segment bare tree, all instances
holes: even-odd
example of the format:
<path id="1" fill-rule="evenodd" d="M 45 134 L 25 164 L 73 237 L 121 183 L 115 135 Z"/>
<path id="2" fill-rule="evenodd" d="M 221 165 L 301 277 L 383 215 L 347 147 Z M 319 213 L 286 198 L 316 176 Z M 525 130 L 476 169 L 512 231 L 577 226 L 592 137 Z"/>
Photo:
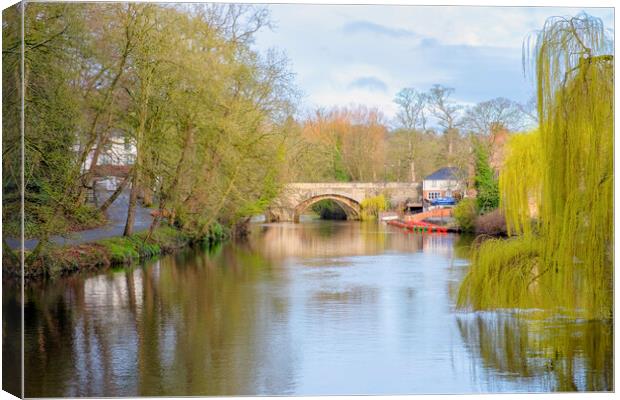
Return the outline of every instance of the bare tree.
<path id="1" fill-rule="evenodd" d="M 202 4 L 200 5 L 195 5 L 195 12 L 202 18 L 234 44 L 252 44 L 255 38 L 255 34 L 264 27 L 272 29 L 274 25 L 270 19 L 270 13 L 268 8 L 251 5 L 241 4 Z"/>
<path id="2" fill-rule="evenodd" d="M 446 131 L 450 131 L 457 128 L 459 123 L 459 112 L 462 108 L 462 106 L 454 103 L 450 98 L 455 89 L 436 84 L 429 90 L 429 94 L 427 95 L 430 113 L 438 120 L 438 124 Z"/>
<path id="3" fill-rule="evenodd" d="M 537 100 L 536 95 L 533 94 L 525 103 L 518 104 L 519 108 L 524 115 L 527 125 L 537 125 L 539 121 L 538 117 Z"/>
<path id="4" fill-rule="evenodd" d="M 404 128 L 413 130 L 422 128 L 423 132 L 426 128 L 426 117 L 425 113 L 429 96 L 420 92 L 413 88 L 404 88 L 396 94 L 394 101 L 400 108 L 396 116 L 399 123 Z"/>
<path id="5" fill-rule="evenodd" d="M 406 161 L 409 165 L 410 179 L 413 183 L 416 179 L 415 166 L 414 158 L 416 138 L 419 129 L 426 131 L 426 117 L 425 113 L 428 101 L 428 97 L 426 94 L 419 92 L 413 88 L 405 88 L 396 94 L 394 101 L 400 108 L 396 116 L 399 123 L 406 131 L 407 137 L 408 148 Z"/>
<path id="6" fill-rule="evenodd" d="M 459 113 L 463 106 L 454 103 L 450 98 L 455 89 L 436 84 L 429 90 L 428 101 L 431 114 L 438 120 L 438 125 L 444 129 L 443 135 L 447 143 L 447 154 L 448 164 L 452 164 L 454 153 L 454 142 L 458 139 L 459 135 L 458 127 L 459 123 Z"/>
<path id="7" fill-rule="evenodd" d="M 491 135 L 503 129 L 511 131 L 522 129 L 525 125 L 527 116 L 523 111 L 520 104 L 516 102 L 502 97 L 498 97 L 490 100 L 479 103 L 467 109 L 462 119 L 462 123 L 469 131 L 486 136 Z"/>

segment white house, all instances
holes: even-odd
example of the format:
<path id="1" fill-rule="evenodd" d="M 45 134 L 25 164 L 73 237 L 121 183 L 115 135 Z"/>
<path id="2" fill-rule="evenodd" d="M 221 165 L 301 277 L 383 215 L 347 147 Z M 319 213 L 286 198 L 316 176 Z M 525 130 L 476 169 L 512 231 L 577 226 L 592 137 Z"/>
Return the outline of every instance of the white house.
<path id="1" fill-rule="evenodd" d="M 462 197 L 466 187 L 464 183 L 464 175 L 460 169 L 455 167 L 446 167 L 438 170 L 423 179 L 423 200 L 430 201 L 439 198 L 452 197 L 457 198 Z"/>
<path id="2" fill-rule="evenodd" d="M 127 141 L 121 136 L 113 136 L 106 145 L 99 157 L 97 165 L 115 165 L 119 166 L 124 165 L 131 165 L 134 163 L 136 155 L 136 145 L 131 141 Z M 83 166 L 85 170 L 90 168 L 94 151 L 94 147 L 90 152 Z"/>

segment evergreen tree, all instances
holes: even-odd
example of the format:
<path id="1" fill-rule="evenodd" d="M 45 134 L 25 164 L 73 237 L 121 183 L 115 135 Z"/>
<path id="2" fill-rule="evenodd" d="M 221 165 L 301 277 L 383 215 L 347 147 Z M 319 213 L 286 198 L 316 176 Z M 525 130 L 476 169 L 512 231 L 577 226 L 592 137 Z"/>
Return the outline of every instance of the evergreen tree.
<path id="1" fill-rule="evenodd" d="M 498 182 L 489 163 L 489 156 L 487 148 L 479 142 L 475 146 L 475 188 L 477 192 L 477 202 L 480 212 L 485 213 L 497 208 L 499 205 L 499 193 Z"/>

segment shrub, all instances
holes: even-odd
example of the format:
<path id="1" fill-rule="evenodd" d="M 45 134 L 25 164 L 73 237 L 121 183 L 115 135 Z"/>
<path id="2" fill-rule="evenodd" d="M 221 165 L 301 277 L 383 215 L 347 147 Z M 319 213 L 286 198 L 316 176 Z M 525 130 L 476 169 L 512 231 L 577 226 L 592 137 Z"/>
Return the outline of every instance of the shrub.
<path id="1" fill-rule="evenodd" d="M 475 222 L 476 233 L 480 233 L 497 236 L 498 235 L 506 235 L 507 233 L 506 220 L 503 212 L 498 209 L 484 215 L 478 217 Z"/>
<path id="2" fill-rule="evenodd" d="M 224 240 L 229 236 L 229 232 L 224 227 L 224 226 L 217 222 L 214 222 L 209 228 L 208 235 L 207 233 L 206 241 L 210 243 L 215 243 L 220 242 Z"/>
<path id="3" fill-rule="evenodd" d="M 360 218 L 363 220 L 370 220 L 378 218 L 379 212 L 389 209 L 389 202 L 387 198 L 381 193 L 380 195 L 364 199 L 360 204 L 361 209 L 361 213 Z"/>
<path id="4" fill-rule="evenodd" d="M 470 198 L 465 198 L 458 203 L 454 209 L 454 216 L 459 227 L 461 231 L 468 232 L 473 232 L 476 226 L 476 222 L 478 211 L 477 203 L 476 199 Z"/>

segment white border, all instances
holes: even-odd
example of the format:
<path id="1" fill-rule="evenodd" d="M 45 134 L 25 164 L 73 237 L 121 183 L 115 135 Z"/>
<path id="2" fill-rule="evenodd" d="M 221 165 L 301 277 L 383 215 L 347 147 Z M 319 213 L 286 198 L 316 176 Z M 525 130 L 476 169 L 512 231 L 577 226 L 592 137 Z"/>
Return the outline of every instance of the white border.
<path id="1" fill-rule="evenodd" d="M 298 4 L 310 4 L 375 5 L 416 5 L 437 6 L 441 5 L 460 6 L 497 6 L 520 7 L 571 7 L 575 8 L 586 7 L 615 7 L 615 2 L 608 0 L 528 0 L 499 2 L 490 0 L 448 0 L 444 1 L 428 0 L 424 1 L 414 0 L 383 0 L 379 1 L 363 0 L 321 0 L 305 1 L 299 0 L 279 1 L 257 0 L 243 0 L 242 3 L 265 4 L 279 4 L 283 3 Z M 540 398 L 544 400 L 565 399 L 601 399 L 616 398 L 615 393 L 551 393 L 547 394 L 500 394 L 445 395 L 378 396 L 371 396 L 374 398 L 396 400 L 407 400 L 427 399 L 431 400 L 456 399 L 505 399 Z M 360 399 L 360 396 L 306 396 L 301 398 L 309 400 L 339 399 L 344 400 Z M 614 387 L 619 384 L 618 373 L 618 353 L 616 345 L 616 336 L 614 331 Z M 222 397 L 226 399 L 293 399 L 301 397 L 281 396 L 283 397 Z M 618 283 L 614 278 L 614 290 L 615 304 L 618 304 L 619 295 Z M 0 0 L 0 5 L 4 9 L 16 3 L 14 0 Z M 16 398 L 6 392 L 0 391 L 0 400 Z M 618 227 L 619 218 L 617 213 L 614 213 L 614 228 Z M 615 134 L 614 144 L 616 150 L 620 143 L 617 133 Z M 619 113 L 615 111 L 615 127 L 620 123 Z M 159 0 L 141 0 L 139 1 L 167 3 L 171 1 Z M 619 208 L 620 200 L 616 197 L 614 201 L 615 211 Z M 188 397 L 157 397 L 161 399 L 184 399 Z M 618 168 L 614 158 L 614 175 L 618 177 Z M 614 248 L 618 249 L 618 236 L 614 235 Z M 618 179 L 614 181 L 614 194 L 618 191 Z M 614 41 L 615 54 L 618 54 L 618 42 Z M 214 0 L 210 2 L 223 3 L 229 3 L 230 1 Z M 79 2 L 102 2 L 99 0 L 82 0 Z M 617 264 L 617 251 L 614 255 L 614 268 Z M 615 90 L 615 98 L 618 98 L 619 90 L 616 85 Z M 616 327 L 617 315 L 614 315 L 614 328 Z M 127 397 L 127 399 L 141 399 L 133 397 Z M 615 75 L 617 71 L 617 64 L 615 64 Z M 614 26 L 616 21 L 614 11 Z M 23 370 L 23 359 L 21 369 Z"/>

